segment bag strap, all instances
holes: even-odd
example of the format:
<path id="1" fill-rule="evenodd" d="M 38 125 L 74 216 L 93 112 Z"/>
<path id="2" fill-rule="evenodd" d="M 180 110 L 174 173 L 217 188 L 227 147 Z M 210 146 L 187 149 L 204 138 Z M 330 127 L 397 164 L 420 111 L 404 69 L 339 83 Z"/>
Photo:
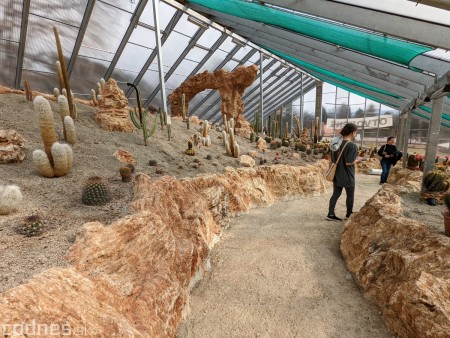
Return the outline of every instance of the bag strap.
<path id="1" fill-rule="evenodd" d="M 340 152 L 336 161 L 337 162 L 333 162 L 337 164 L 339 161 L 342 155 L 345 148 L 350 141 L 347 141 L 344 146 Z"/>

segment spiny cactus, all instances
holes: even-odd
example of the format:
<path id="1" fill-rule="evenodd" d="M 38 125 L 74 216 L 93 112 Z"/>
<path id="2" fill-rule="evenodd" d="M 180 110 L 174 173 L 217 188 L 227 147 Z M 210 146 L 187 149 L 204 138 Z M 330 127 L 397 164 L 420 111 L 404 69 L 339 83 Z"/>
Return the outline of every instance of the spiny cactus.
<path id="1" fill-rule="evenodd" d="M 40 235 L 44 232 L 46 228 L 46 224 L 42 221 L 38 215 L 33 215 L 28 217 L 21 223 L 21 224 L 16 227 L 16 232 L 27 237 L 39 236 Z"/>
<path id="2" fill-rule="evenodd" d="M 62 91 L 64 89 L 65 89 L 64 81 L 62 71 L 61 65 L 60 61 L 56 61 L 55 65 L 56 65 L 57 72 L 59 85 L 59 89 Z"/>
<path id="3" fill-rule="evenodd" d="M 208 136 L 208 132 L 210 128 L 209 127 L 209 123 L 206 119 L 203 124 L 202 132 L 202 136 L 206 138 Z"/>
<path id="4" fill-rule="evenodd" d="M 129 113 L 132 122 L 136 128 L 142 130 L 143 134 L 144 142 L 145 146 L 147 146 L 147 139 L 153 135 L 157 128 L 157 117 L 155 116 L 154 122 L 153 126 L 151 130 L 147 130 L 147 126 L 146 122 L 148 110 L 142 110 L 140 94 L 139 89 L 135 85 L 131 83 L 127 83 L 127 85 L 132 87 L 136 90 L 138 109 L 137 113 L 135 106 L 133 111 L 130 110 Z"/>
<path id="5" fill-rule="evenodd" d="M 58 98 L 61 94 L 59 89 L 55 87 L 53 90 L 53 93 L 56 99 L 58 99 Z"/>
<path id="6" fill-rule="evenodd" d="M 96 95 L 96 93 L 94 89 L 91 89 L 91 95 L 94 106 L 98 106 L 98 101 Z"/>
<path id="7" fill-rule="evenodd" d="M 65 96 L 61 95 L 58 97 L 58 101 L 61 119 L 63 127 L 64 140 L 73 145 L 76 143 L 76 139 L 75 126 L 73 120 L 70 115 L 69 107 L 67 98 Z"/>
<path id="8" fill-rule="evenodd" d="M 434 170 L 430 172 L 424 177 L 424 185 L 428 192 L 437 192 L 446 191 L 450 187 L 450 183 L 446 174 L 446 173 L 438 170 Z"/>
<path id="9" fill-rule="evenodd" d="M 120 175 L 121 175 L 123 183 L 124 182 L 129 182 L 131 179 L 132 172 L 130 167 L 126 166 L 123 166 L 119 168 Z"/>
<path id="10" fill-rule="evenodd" d="M 86 205 L 103 205 L 107 203 L 111 200 L 111 196 L 110 191 L 105 181 L 101 177 L 97 176 L 92 176 L 88 178 L 88 179 L 83 188 L 82 195 L 82 203 Z"/>
<path id="11" fill-rule="evenodd" d="M 68 173 L 71 169 L 73 161 L 73 152 L 69 145 L 65 144 L 61 144 L 57 142 L 57 135 L 55 129 L 53 118 L 53 114 L 49 102 L 41 96 L 37 96 L 34 100 L 34 106 L 35 112 L 39 115 L 41 135 L 44 145 L 45 153 L 41 150 L 35 150 L 33 153 L 33 159 L 38 171 L 42 176 L 47 177 L 62 176 Z"/>
<path id="12" fill-rule="evenodd" d="M 33 99 L 33 95 L 31 89 L 31 87 L 28 81 L 26 81 L 25 80 L 24 85 L 26 96 L 27 101 L 32 101 Z"/>
<path id="13" fill-rule="evenodd" d="M 195 150 L 193 148 L 193 144 L 191 140 L 189 140 L 188 143 L 188 149 L 185 150 L 185 152 L 187 155 L 194 156 L 195 154 Z"/>
<path id="14" fill-rule="evenodd" d="M 19 207 L 23 198 L 19 187 L 15 185 L 0 185 L 0 215 L 4 215 L 9 214 L 17 210 Z"/>

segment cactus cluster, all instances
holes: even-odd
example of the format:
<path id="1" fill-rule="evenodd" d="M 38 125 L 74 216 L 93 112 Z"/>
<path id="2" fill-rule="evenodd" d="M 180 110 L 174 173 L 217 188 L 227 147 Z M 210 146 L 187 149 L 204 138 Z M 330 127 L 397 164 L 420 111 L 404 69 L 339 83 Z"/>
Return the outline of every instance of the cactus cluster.
<path id="1" fill-rule="evenodd" d="M 446 191 L 448 190 L 450 186 L 450 182 L 445 172 L 437 170 L 433 170 L 426 175 L 423 182 L 426 189 L 430 192 L 437 192 Z"/>
<path id="2" fill-rule="evenodd" d="M 34 109 L 39 116 L 40 124 L 41 137 L 43 141 L 45 152 L 41 150 L 37 150 L 33 151 L 33 159 L 38 171 L 42 176 L 50 178 L 56 176 L 62 176 L 67 174 L 71 170 L 73 161 L 73 153 L 71 147 L 66 144 L 61 144 L 57 142 L 57 135 L 54 124 L 53 115 L 49 102 L 41 96 L 37 96 L 34 100 Z M 63 118 L 67 121 L 72 120 L 72 125 L 68 127 L 66 126 L 67 130 L 73 130 L 74 133 L 73 121 L 70 116 L 66 116 Z"/>
<path id="3" fill-rule="evenodd" d="M 84 185 L 82 192 L 82 203 L 86 205 L 103 205 L 107 203 L 111 200 L 111 194 L 107 184 L 101 177 L 93 176 L 88 178 L 87 182 Z"/>
<path id="4" fill-rule="evenodd" d="M 18 209 L 23 198 L 19 187 L 15 185 L 0 185 L 0 215 L 4 215 L 12 213 Z"/>
<path id="5" fill-rule="evenodd" d="M 189 140 L 188 143 L 188 149 L 185 150 L 185 152 L 187 155 L 194 156 L 195 154 L 195 150 L 193 148 L 193 144 L 191 140 Z"/>
<path id="6" fill-rule="evenodd" d="M 95 89 L 91 89 L 91 95 L 92 101 L 94 106 L 98 106 L 98 100 L 100 99 L 106 83 L 104 79 L 102 78 L 101 77 L 98 83 L 97 81 L 97 94 Z"/>
<path id="7" fill-rule="evenodd" d="M 222 137 L 226 151 L 227 155 L 238 158 L 240 154 L 240 149 L 238 144 L 235 140 L 234 133 L 234 119 L 232 118 L 231 117 L 229 121 L 227 121 L 225 114 L 224 117 L 225 127 L 222 133 Z"/>
<path id="8" fill-rule="evenodd" d="M 19 225 L 15 229 L 17 233 L 23 235 L 27 237 L 39 236 L 40 235 L 44 232 L 46 228 L 46 224 L 42 221 L 38 215 L 33 215 L 28 217 Z"/>

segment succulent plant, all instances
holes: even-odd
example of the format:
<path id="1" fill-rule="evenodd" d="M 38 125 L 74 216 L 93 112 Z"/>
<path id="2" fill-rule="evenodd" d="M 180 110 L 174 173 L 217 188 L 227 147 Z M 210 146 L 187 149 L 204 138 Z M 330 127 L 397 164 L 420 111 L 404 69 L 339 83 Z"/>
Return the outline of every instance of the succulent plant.
<path id="1" fill-rule="evenodd" d="M 131 174 L 134 174 L 135 170 L 135 166 L 131 163 L 127 163 L 126 166 L 126 167 L 130 168 L 131 172 Z"/>
<path id="2" fill-rule="evenodd" d="M 185 150 L 185 152 L 187 155 L 194 156 L 195 154 L 195 150 L 193 148 L 193 144 L 191 140 L 189 140 L 188 143 L 188 149 Z"/>
<path id="3" fill-rule="evenodd" d="M 285 138 L 285 139 L 282 140 L 281 145 L 287 147 L 289 146 L 289 140 Z"/>
<path id="4" fill-rule="evenodd" d="M 437 170 L 434 170 L 430 172 L 424 177 L 424 185 L 428 192 L 437 192 L 446 191 L 450 187 L 450 183 L 447 176 L 445 172 Z"/>
<path id="5" fill-rule="evenodd" d="M 157 161 L 155 160 L 149 160 L 149 166 L 156 166 L 157 165 Z"/>
<path id="6" fill-rule="evenodd" d="M 249 138 L 249 139 L 252 144 L 255 140 L 255 134 L 252 132 L 251 131 Z"/>
<path id="7" fill-rule="evenodd" d="M 300 151 L 305 152 L 307 151 L 307 147 L 304 145 L 300 145 L 299 148 Z"/>
<path id="8" fill-rule="evenodd" d="M 83 188 L 82 195 L 82 203 L 86 205 L 103 205 L 107 203 L 111 200 L 111 194 L 109 189 L 105 181 L 100 177 L 96 176 L 92 176 L 88 178 L 88 179 Z"/>
<path id="9" fill-rule="evenodd" d="M 267 143 L 271 143 L 272 142 L 272 138 L 269 136 L 268 135 L 265 139 L 265 140 Z"/>
<path id="10" fill-rule="evenodd" d="M 124 182 L 129 182 L 131 180 L 132 172 L 130 167 L 126 166 L 123 166 L 119 168 L 120 175 L 121 175 L 123 183 Z"/>
<path id="11" fill-rule="evenodd" d="M 4 215 L 12 213 L 18 209 L 22 201 L 22 195 L 19 187 L 15 185 L 0 185 L 0 215 Z"/>
<path id="12" fill-rule="evenodd" d="M 46 228 L 46 224 L 42 221 L 38 215 L 33 215 L 28 217 L 19 225 L 15 229 L 17 233 L 23 235 L 27 237 L 39 236 L 40 235 L 44 232 Z"/>

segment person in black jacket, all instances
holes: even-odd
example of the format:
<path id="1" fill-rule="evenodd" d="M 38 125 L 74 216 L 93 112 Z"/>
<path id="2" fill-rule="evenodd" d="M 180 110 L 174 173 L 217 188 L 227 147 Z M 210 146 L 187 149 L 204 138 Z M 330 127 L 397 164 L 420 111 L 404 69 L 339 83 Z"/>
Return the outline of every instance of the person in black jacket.
<path id="1" fill-rule="evenodd" d="M 398 160 L 396 157 L 398 153 L 396 146 L 394 145 L 395 141 L 395 137 L 391 136 L 387 138 L 387 143 L 378 149 L 378 154 L 381 158 L 380 163 L 381 161 L 382 172 L 380 180 L 380 184 L 386 183 L 393 161 Z"/>
<path id="2" fill-rule="evenodd" d="M 336 171 L 333 182 L 333 194 L 330 199 L 328 214 L 326 219 L 330 221 L 341 221 L 343 220 L 335 215 L 335 206 L 344 188 L 346 192 L 346 208 L 347 210 L 345 218 L 348 219 L 351 215 L 353 211 L 355 187 L 355 169 L 354 164 L 361 161 L 363 159 L 357 157 L 357 145 L 351 142 L 356 136 L 357 132 L 357 125 L 348 122 L 342 129 L 340 133 L 342 136 L 342 142 L 338 150 L 332 152 L 332 161 L 336 162 L 340 152 L 343 150 L 342 156 L 336 164 Z"/>

